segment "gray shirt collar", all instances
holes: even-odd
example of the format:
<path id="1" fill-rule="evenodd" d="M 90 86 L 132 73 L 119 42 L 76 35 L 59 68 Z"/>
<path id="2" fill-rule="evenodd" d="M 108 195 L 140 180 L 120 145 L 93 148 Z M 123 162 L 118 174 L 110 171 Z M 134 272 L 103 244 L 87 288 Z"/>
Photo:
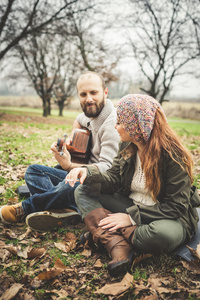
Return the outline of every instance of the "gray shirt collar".
<path id="1" fill-rule="evenodd" d="M 91 127 L 97 128 L 101 127 L 101 126 L 103 123 L 107 118 L 113 110 L 114 108 L 114 107 L 112 103 L 109 99 L 106 99 L 106 103 L 98 117 L 97 117 L 93 119 L 89 119 L 91 120 L 87 123 L 89 123 Z"/>

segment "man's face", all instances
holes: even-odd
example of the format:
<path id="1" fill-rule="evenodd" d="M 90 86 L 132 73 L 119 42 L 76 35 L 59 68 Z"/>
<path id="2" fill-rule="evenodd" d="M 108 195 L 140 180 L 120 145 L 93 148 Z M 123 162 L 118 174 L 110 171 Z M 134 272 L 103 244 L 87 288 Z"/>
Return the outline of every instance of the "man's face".
<path id="1" fill-rule="evenodd" d="M 108 90 L 107 88 L 103 91 L 102 83 L 100 79 L 97 75 L 91 74 L 87 74 L 78 79 L 77 88 L 80 102 L 82 109 L 86 116 L 91 118 L 95 118 L 99 115 L 105 104 L 105 99 L 107 98 Z"/>

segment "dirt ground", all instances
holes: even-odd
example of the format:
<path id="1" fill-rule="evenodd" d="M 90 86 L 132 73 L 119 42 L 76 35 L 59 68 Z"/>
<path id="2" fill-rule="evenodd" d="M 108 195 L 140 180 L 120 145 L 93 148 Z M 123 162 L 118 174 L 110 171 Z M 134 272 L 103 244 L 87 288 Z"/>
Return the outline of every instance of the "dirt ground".
<path id="1" fill-rule="evenodd" d="M 200 244 L 196 250 L 191 249 L 194 259 L 189 263 L 174 253 L 162 255 L 141 255 L 134 260 L 124 277 L 112 278 L 107 271 L 106 267 L 110 259 L 107 254 L 99 249 L 91 249 L 88 244 L 83 245 L 79 242 L 81 233 L 86 230 L 83 223 L 65 228 L 60 228 L 47 232 L 37 232 L 27 227 L 24 222 L 14 226 L 0 224 L 0 299 L 31 300 L 50 300 L 65 299 L 84 300 L 88 299 L 123 300 L 167 300 L 182 299 L 195 300 L 200 299 Z M 1 137 L 11 137 L 11 142 L 6 142 L 0 152 L 0 170 L 2 174 L 3 182 L 0 193 L 5 203 L 5 193 L 12 191 L 15 195 L 8 199 L 8 204 L 14 204 L 21 200 L 13 186 L 22 181 L 27 165 L 27 161 L 31 156 L 31 163 L 38 163 L 43 164 L 43 159 L 47 156 L 46 151 L 42 146 L 50 143 L 53 133 L 52 126 L 46 126 L 44 140 L 39 137 L 43 135 L 43 128 L 36 123 L 68 125 L 70 121 L 65 118 L 22 115 L 0 114 L 0 120 L 2 120 Z M 23 135 L 25 144 L 29 134 L 37 133 L 38 140 L 39 156 L 33 146 L 28 154 L 19 143 L 12 147 L 12 138 L 17 134 Z M 195 174 L 199 174 L 200 170 L 199 157 L 199 148 L 192 150 L 195 166 Z M 196 137 L 186 137 L 187 141 L 190 145 L 195 145 Z M 36 124 L 32 126 L 23 126 L 26 122 Z M 48 165 L 53 165 L 53 161 L 48 158 Z M 10 120 L 13 124 L 7 124 Z"/>
<path id="2" fill-rule="evenodd" d="M 52 117 L 34 116 L 18 115 L 14 115 L 4 113 L 0 114 L 0 120 L 12 122 L 35 123 L 51 124 L 66 125 L 67 122 L 69 125 L 69 120 L 65 121 L 67 120 L 64 118 L 56 118 Z"/>

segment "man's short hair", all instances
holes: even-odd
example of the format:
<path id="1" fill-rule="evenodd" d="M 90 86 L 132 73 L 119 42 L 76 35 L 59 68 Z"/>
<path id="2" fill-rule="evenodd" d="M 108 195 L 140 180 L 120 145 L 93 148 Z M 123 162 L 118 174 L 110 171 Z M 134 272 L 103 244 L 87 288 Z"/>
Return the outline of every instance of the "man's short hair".
<path id="1" fill-rule="evenodd" d="M 79 77 L 77 81 L 77 83 L 79 79 L 84 76 L 88 74 L 88 75 L 90 74 L 93 75 L 91 74 L 98 76 L 100 78 L 102 85 L 103 90 L 105 90 L 106 86 L 103 76 L 98 73 L 91 71 L 87 71 L 83 73 L 79 76 Z"/>

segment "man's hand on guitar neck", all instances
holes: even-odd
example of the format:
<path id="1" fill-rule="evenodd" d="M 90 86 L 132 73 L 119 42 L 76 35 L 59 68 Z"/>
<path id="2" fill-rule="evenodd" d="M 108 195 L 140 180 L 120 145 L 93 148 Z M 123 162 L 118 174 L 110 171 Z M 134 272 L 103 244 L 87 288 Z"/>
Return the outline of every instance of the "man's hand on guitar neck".
<path id="1" fill-rule="evenodd" d="M 71 145 L 72 143 L 72 138 L 68 137 L 66 140 L 66 145 Z"/>
<path id="2" fill-rule="evenodd" d="M 60 152 L 57 149 L 57 142 L 56 142 L 51 145 L 52 154 L 53 153 L 55 158 L 62 168 L 67 171 L 70 171 L 72 166 L 71 157 L 71 156 L 69 152 L 66 148 L 66 146 L 64 143 L 63 148 L 63 154 L 64 155 L 60 156 Z"/>

